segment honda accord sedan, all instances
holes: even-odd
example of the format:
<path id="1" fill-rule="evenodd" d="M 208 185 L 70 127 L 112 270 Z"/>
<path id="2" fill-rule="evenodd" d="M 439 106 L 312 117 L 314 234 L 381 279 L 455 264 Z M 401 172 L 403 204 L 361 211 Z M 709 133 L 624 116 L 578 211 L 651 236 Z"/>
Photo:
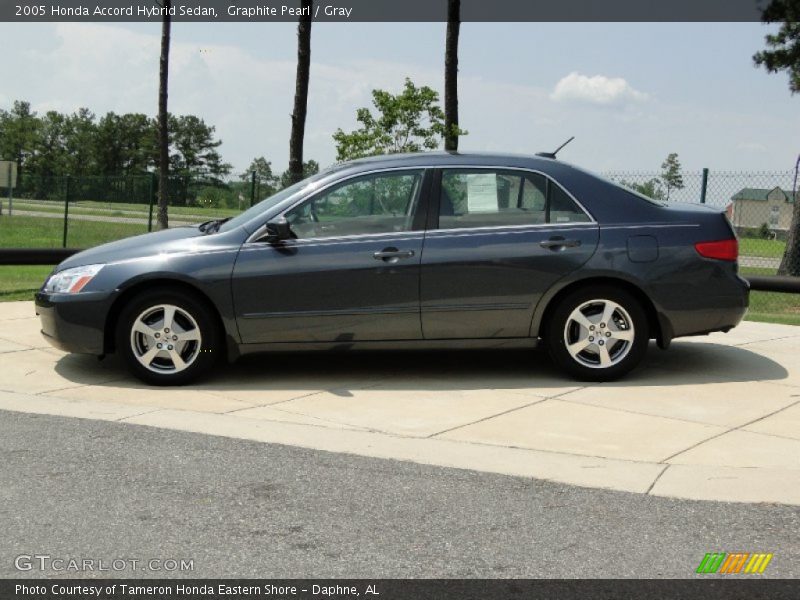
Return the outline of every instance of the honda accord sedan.
<path id="1" fill-rule="evenodd" d="M 61 350 L 99 355 L 117 352 L 135 375 L 150 384 L 184 384 L 209 373 L 216 362 L 267 351 L 384 349 L 529 348 L 543 343 L 557 366 L 577 379 L 603 381 L 620 377 L 640 363 L 652 338 L 664 350 L 675 337 L 730 330 L 741 321 L 748 303 L 748 284 L 737 273 L 737 239 L 724 214 L 706 207 L 660 203 L 578 168 L 548 157 L 445 153 L 425 153 L 364 159 L 337 165 L 269 197 L 234 218 L 160 231 L 99 246 L 76 254 L 57 266 L 35 297 L 44 336 Z"/>

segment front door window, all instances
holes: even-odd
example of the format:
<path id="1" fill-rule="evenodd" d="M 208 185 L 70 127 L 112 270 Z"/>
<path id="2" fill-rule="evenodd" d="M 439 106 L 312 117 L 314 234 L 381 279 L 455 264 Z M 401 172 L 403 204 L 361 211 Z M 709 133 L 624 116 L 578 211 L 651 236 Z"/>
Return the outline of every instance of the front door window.
<path id="1" fill-rule="evenodd" d="M 403 232 L 411 230 L 422 179 L 422 171 L 403 171 L 373 174 L 350 180 L 323 192 L 284 214 L 298 239 L 303 239 Z"/>

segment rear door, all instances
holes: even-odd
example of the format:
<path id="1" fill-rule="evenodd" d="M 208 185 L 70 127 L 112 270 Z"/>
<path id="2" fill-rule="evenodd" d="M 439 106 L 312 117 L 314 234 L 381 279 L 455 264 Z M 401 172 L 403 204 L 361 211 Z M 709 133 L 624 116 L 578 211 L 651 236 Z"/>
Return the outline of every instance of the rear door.
<path id="1" fill-rule="evenodd" d="M 422 328 L 425 339 L 472 338 L 511 338 L 528 336 L 534 308 L 544 293 L 559 279 L 583 265 L 594 253 L 598 240 L 598 227 L 590 215 L 560 186 L 542 174 L 523 170 L 480 168 L 451 168 L 438 171 L 434 180 L 432 212 L 424 242 L 420 285 Z"/>
<path id="2" fill-rule="evenodd" d="M 235 265 L 232 286 L 239 328 L 243 343 L 296 342 L 348 342 L 366 340 L 410 340 L 422 338 L 419 307 L 419 271 L 425 215 L 420 213 L 427 181 L 423 169 L 393 169 L 350 178 L 321 191 L 284 213 L 296 238 L 275 244 L 255 240 L 243 246 Z"/>

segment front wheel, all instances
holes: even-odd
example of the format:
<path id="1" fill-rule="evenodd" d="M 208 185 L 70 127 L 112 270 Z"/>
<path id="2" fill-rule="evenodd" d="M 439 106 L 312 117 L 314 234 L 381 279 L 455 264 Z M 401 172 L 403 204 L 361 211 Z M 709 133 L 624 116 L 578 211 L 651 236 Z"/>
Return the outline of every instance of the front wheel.
<path id="1" fill-rule="evenodd" d="M 134 375 L 147 383 L 155 385 L 179 385 L 189 383 L 208 371 L 216 361 L 219 337 L 214 317 L 208 307 L 192 295 L 177 289 L 146 292 L 136 297 L 123 308 L 117 327 L 117 349 Z"/>
<path id="2" fill-rule="evenodd" d="M 633 369 L 643 359 L 649 340 L 648 320 L 644 309 L 639 301 L 628 292 L 611 286 L 595 286 L 580 289 L 570 294 L 559 303 L 546 326 L 545 340 L 552 358 L 557 365 L 577 379 L 593 381 L 609 381 L 619 378 Z"/>

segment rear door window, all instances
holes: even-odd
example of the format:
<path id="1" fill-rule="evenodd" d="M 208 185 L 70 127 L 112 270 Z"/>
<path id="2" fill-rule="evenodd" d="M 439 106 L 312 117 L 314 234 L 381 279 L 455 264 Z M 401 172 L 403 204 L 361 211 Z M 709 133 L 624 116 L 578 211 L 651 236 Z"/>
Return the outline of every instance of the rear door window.
<path id="1" fill-rule="evenodd" d="M 447 169 L 442 172 L 439 218 L 439 229 L 448 229 L 546 224 L 552 222 L 590 221 L 588 217 L 564 191 L 543 175 L 529 172 L 477 169 Z"/>

